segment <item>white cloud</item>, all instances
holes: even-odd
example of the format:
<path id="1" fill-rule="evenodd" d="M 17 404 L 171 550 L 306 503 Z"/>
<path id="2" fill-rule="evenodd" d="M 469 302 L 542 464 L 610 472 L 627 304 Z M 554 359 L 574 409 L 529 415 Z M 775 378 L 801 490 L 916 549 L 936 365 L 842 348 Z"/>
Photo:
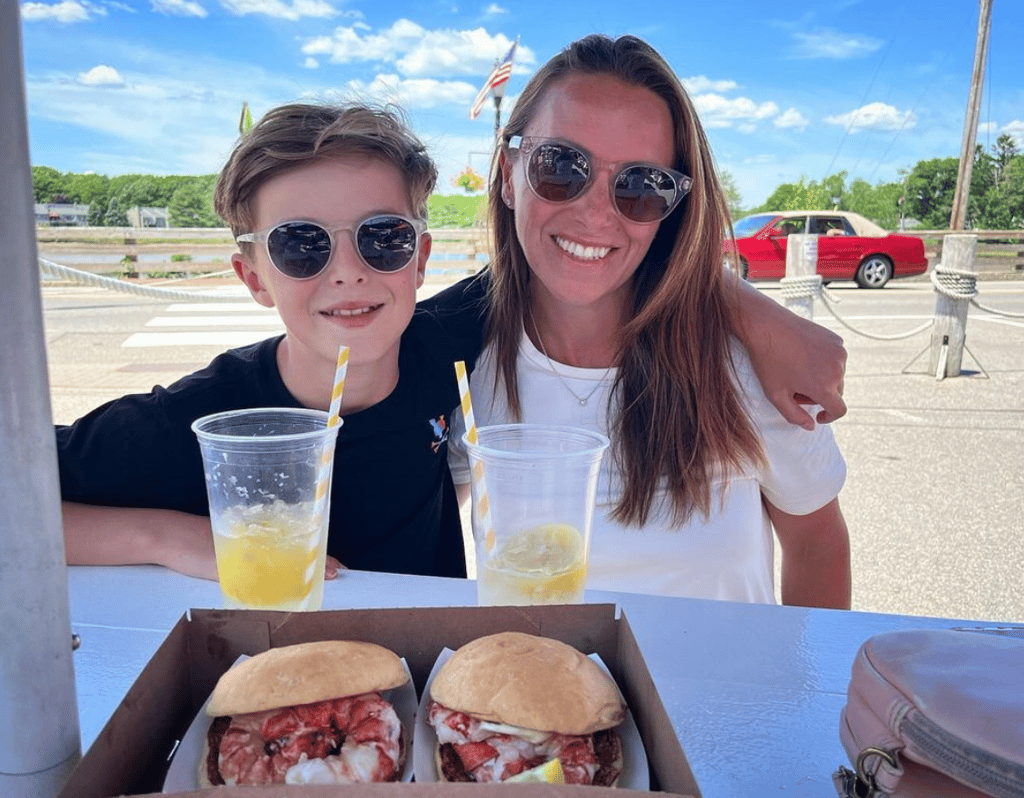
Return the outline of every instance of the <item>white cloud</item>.
<path id="1" fill-rule="evenodd" d="M 796 128 L 803 131 L 807 126 L 810 121 L 799 111 L 795 108 L 789 108 L 779 116 L 773 120 L 774 126 L 781 129 Z"/>
<path id="2" fill-rule="evenodd" d="M 470 30 L 428 30 L 407 19 L 399 19 L 387 29 L 371 32 L 365 26 L 337 27 L 331 34 L 309 38 L 302 46 L 302 53 L 311 56 L 322 56 L 332 63 L 346 63 L 364 61 L 394 64 L 399 73 L 407 77 L 479 76 L 481 80 L 489 73 L 496 59 L 504 56 L 513 42 L 502 34 L 492 36 L 482 28 Z M 535 60 L 532 50 L 521 45 L 516 52 L 514 71 L 520 74 L 528 73 Z"/>
<path id="3" fill-rule="evenodd" d="M 176 16 L 202 18 L 208 17 L 208 13 L 204 7 L 199 3 L 192 0 L 152 0 L 152 7 L 155 12 Z"/>
<path id="4" fill-rule="evenodd" d="M 509 14 L 508 9 L 501 6 L 496 3 L 491 3 L 485 8 L 483 13 L 485 17 L 492 17 Z"/>
<path id="5" fill-rule="evenodd" d="M 989 134 L 996 132 L 998 129 L 998 123 L 992 122 L 982 122 L 984 123 L 979 123 L 977 131 L 978 135 Z"/>
<path id="6" fill-rule="evenodd" d="M 317 69 L 319 66 L 319 61 L 312 57 L 308 57 L 303 61 L 302 66 L 307 69 Z"/>
<path id="7" fill-rule="evenodd" d="M 844 114 L 825 117 L 824 121 L 830 124 L 846 127 L 852 132 L 869 129 L 876 130 L 887 130 L 891 131 L 915 127 L 917 118 L 911 110 L 901 111 L 890 105 L 876 101 Z"/>
<path id="8" fill-rule="evenodd" d="M 1002 132 L 1012 136 L 1015 140 L 1018 146 L 1024 147 L 1024 121 L 1020 120 L 1014 120 L 1003 127 Z"/>
<path id="9" fill-rule="evenodd" d="M 694 104 L 705 127 L 710 128 L 743 127 L 740 132 L 751 132 L 750 123 L 775 116 L 780 111 L 774 102 L 755 103 L 752 99 L 742 97 L 730 99 L 717 94 L 701 94 L 693 98 Z"/>
<path id="10" fill-rule="evenodd" d="M 336 16 L 337 12 L 334 7 L 324 0 L 292 0 L 288 2 L 281 0 L 219 0 L 224 8 L 235 15 L 241 16 L 259 14 L 271 17 L 292 20 L 297 20 L 304 17 L 323 18 Z"/>
<path id="11" fill-rule="evenodd" d="M 31 119 L 56 121 L 82 131 L 83 142 L 98 134 L 112 142 L 101 152 L 83 152 L 74 171 L 92 170 L 101 174 L 114 175 L 133 172 L 157 174 L 210 174 L 221 168 L 237 136 L 238 114 L 244 97 L 258 116 L 285 98 L 295 98 L 295 82 L 249 64 L 244 66 L 200 54 L 191 54 L 187 61 L 164 57 L 160 75 L 122 72 L 123 88 L 112 92 L 108 86 L 82 84 L 74 74 L 49 74 L 43 79 L 30 73 L 25 77 Z M 188 78 L 167 77 L 188 74 Z"/>
<path id="12" fill-rule="evenodd" d="M 62 23 L 70 23 L 86 21 L 91 18 L 90 10 L 96 10 L 74 0 L 64 0 L 53 5 L 39 2 L 26 2 L 21 5 L 21 19 L 26 22 L 45 21 L 54 21 Z"/>
<path id="13" fill-rule="evenodd" d="M 725 92 L 738 88 L 738 84 L 734 81 L 730 80 L 713 80 L 705 76 L 694 76 L 692 77 L 682 78 L 681 81 L 688 93 L 693 94 L 704 92 Z"/>
<path id="14" fill-rule="evenodd" d="M 797 43 L 791 57 L 801 59 L 836 59 L 840 60 L 864 57 L 880 49 L 883 43 L 881 40 L 856 34 L 847 34 L 829 29 L 822 29 L 812 32 L 793 32 Z"/>
<path id="15" fill-rule="evenodd" d="M 78 82 L 84 86 L 124 86 L 124 80 L 116 69 L 107 65 L 98 65 L 89 70 L 78 74 Z"/>
<path id="16" fill-rule="evenodd" d="M 349 98 L 394 103 L 407 109 L 424 108 L 432 108 L 449 105 L 464 105 L 468 108 L 476 94 L 477 90 L 472 84 L 460 81 L 440 81 L 433 79 L 404 79 L 395 74 L 378 74 L 372 81 L 350 80 L 339 94 Z"/>

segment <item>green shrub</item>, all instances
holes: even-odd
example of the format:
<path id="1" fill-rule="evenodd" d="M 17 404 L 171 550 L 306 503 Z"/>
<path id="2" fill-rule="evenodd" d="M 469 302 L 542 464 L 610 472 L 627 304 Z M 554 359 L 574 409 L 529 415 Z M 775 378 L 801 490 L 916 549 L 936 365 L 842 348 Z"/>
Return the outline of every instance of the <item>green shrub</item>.
<path id="1" fill-rule="evenodd" d="M 487 200 L 486 196 L 439 195 L 435 194 L 430 197 L 428 203 L 428 220 L 431 227 L 438 228 L 454 228 L 471 227 L 483 224 Z"/>

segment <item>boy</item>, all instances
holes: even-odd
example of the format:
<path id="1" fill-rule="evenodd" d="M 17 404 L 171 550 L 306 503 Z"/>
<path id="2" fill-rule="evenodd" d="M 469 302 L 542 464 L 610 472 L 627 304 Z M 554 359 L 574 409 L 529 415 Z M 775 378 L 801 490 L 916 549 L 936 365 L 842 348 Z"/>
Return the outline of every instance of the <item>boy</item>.
<path id="1" fill-rule="evenodd" d="M 351 569 L 464 577 L 466 573 L 458 506 L 446 462 L 449 413 L 460 403 L 452 363 L 475 358 L 474 341 L 451 338 L 427 313 L 414 313 L 416 289 L 422 284 L 431 245 L 425 222 L 427 201 L 436 180 L 436 168 L 423 147 L 394 112 L 357 105 L 340 107 L 294 104 L 273 109 L 239 142 L 217 180 L 214 209 L 229 224 L 241 250 L 231 257 L 234 270 L 260 305 L 277 308 L 286 328 L 285 335 L 221 354 L 203 369 L 167 387 L 115 400 L 56 431 L 68 564 L 157 563 L 190 575 L 217 578 L 202 461 L 191 423 L 199 417 L 224 410 L 265 406 L 328 408 L 339 345 L 351 347 L 335 457 L 328 555 Z M 329 558 L 328 577 L 338 567 Z"/>

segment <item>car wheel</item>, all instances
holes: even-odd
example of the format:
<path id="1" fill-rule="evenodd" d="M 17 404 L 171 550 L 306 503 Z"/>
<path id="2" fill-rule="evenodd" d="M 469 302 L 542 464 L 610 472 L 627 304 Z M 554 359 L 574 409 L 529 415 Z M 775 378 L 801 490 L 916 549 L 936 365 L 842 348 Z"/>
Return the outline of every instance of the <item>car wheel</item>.
<path id="1" fill-rule="evenodd" d="M 885 256 L 876 254 L 868 257 L 861 263 L 855 276 L 856 283 L 859 287 L 876 289 L 881 288 L 890 280 L 893 274 L 893 263 Z"/>

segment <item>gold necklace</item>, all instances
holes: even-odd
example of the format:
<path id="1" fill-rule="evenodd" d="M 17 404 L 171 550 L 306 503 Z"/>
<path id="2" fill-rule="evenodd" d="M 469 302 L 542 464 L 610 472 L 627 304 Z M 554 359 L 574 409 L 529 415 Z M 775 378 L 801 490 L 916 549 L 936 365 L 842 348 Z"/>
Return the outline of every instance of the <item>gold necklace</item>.
<path id="1" fill-rule="evenodd" d="M 532 306 L 528 303 L 528 311 L 531 323 L 534 328 L 540 349 L 552 371 L 566 390 L 575 398 L 581 407 L 586 407 L 589 401 L 593 396 L 602 386 L 604 382 L 608 377 L 613 366 L 606 367 L 604 375 L 600 379 L 595 387 L 585 396 L 581 396 L 571 389 L 568 384 L 560 373 L 555 367 L 554 363 L 548 355 L 545 348 L 539 328 L 535 320 L 532 310 Z"/>

